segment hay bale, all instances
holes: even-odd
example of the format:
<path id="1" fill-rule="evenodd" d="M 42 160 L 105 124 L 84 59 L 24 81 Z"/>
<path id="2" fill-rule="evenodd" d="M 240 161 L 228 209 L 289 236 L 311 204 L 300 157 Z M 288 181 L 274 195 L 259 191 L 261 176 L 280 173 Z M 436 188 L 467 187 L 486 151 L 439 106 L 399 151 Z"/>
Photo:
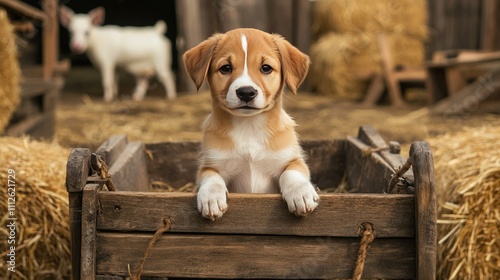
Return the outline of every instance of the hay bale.
<path id="1" fill-rule="evenodd" d="M 18 60 L 16 42 L 13 27 L 10 23 L 7 14 L 5 10 L 0 9 L 0 88 L 0 134 L 3 132 L 9 121 L 12 114 L 18 106 L 20 99 L 20 91 L 19 87 L 20 73 L 20 69 Z"/>
<path id="2" fill-rule="evenodd" d="M 0 257 L 0 279 L 66 279 L 70 277 L 71 264 L 70 259 L 70 241 L 68 203 L 67 194 L 64 186 L 67 160 L 70 151 L 55 144 L 32 141 L 27 138 L 2 137 L 0 141 L 0 197 L 1 228 Z M 6 226 L 9 222 L 8 207 L 8 179 L 15 181 L 15 198 L 16 236 L 15 250 L 16 262 L 16 272 L 12 273 L 7 270 L 8 265 L 6 261 L 10 246 L 5 241 L 10 232 Z M 14 170 L 15 178 L 9 176 L 8 170 Z"/>
<path id="3" fill-rule="evenodd" d="M 409 36 L 417 39 L 424 40 L 428 38 L 427 19 L 427 9 L 425 0 L 389 0 L 379 1 L 357 0 L 324 0 L 317 1 L 313 9 L 313 21 L 312 25 L 313 33 L 317 38 L 328 32 L 345 33 L 375 33 L 379 32 L 394 33 Z"/>
<path id="4" fill-rule="evenodd" d="M 312 62 L 310 72 L 308 77 L 311 87 L 323 95 L 332 95 L 342 99 L 357 100 L 361 98 L 366 86 L 366 81 L 359 81 L 356 75 L 357 72 L 374 72 L 378 73 L 382 72 L 381 59 L 376 36 L 375 34 L 367 33 L 363 33 L 355 34 L 351 33 L 345 34 L 331 32 L 321 37 L 317 42 L 313 43 L 310 50 L 310 54 Z M 425 56 L 425 49 L 421 40 L 401 34 L 387 34 L 388 45 L 392 51 L 393 60 L 395 64 L 410 67 L 420 66 L 424 62 Z"/>
<path id="5" fill-rule="evenodd" d="M 452 133 L 429 140 L 433 150 L 435 162 L 438 203 L 438 273 L 440 279 L 500 279 L 500 145 L 498 141 L 500 137 L 500 127 L 488 125 L 477 128 L 466 128 L 456 133 Z"/>

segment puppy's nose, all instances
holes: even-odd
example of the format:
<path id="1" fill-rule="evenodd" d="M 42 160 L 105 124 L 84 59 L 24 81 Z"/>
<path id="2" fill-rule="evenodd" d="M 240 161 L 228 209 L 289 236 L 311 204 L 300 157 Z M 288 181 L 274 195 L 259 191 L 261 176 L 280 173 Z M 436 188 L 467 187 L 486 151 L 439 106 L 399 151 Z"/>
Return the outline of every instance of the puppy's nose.
<path id="1" fill-rule="evenodd" d="M 257 94 L 257 90 L 250 86 L 245 86 L 247 87 L 242 87 L 236 90 L 236 94 L 238 98 L 242 101 L 247 102 L 249 102 L 255 98 Z"/>

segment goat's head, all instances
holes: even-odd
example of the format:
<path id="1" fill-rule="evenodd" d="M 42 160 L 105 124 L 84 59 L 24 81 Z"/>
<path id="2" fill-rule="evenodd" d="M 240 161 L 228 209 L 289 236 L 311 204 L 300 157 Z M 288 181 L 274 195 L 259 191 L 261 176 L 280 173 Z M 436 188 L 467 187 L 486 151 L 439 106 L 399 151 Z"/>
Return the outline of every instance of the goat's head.
<path id="1" fill-rule="evenodd" d="M 72 52 L 80 54 L 85 52 L 88 47 L 88 40 L 90 32 L 93 26 L 101 25 L 104 21 L 105 12 L 103 7 L 99 7 L 92 10 L 87 14 L 75 14 L 74 11 L 67 7 L 68 6 L 60 5 L 59 13 L 61 24 L 69 30 L 71 36 L 70 45 Z"/>

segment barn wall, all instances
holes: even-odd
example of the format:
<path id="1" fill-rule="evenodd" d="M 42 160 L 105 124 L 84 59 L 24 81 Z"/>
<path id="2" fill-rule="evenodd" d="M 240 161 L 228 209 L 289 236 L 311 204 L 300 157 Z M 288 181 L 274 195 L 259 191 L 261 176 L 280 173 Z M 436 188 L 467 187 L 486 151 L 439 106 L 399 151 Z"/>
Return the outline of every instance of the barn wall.
<path id="1" fill-rule="evenodd" d="M 315 1 L 303 0 L 179 0 L 153 1 L 117 0 L 99 0 L 78 1 L 62 0 L 61 2 L 79 12 L 84 12 L 101 5 L 107 9 L 106 24 L 146 26 L 154 24 L 159 18 L 167 21 L 169 27 L 167 34 L 176 47 L 173 51 L 174 68 L 177 72 L 179 91 L 194 90 L 193 84 L 188 80 L 182 65 L 181 54 L 216 32 L 222 32 L 239 27 L 253 27 L 281 34 L 303 51 L 308 53 L 311 39 L 311 7 Z M 500 27 L 500 16 L 500 4 L 498 0 L 428 0 L 428 12 L 430 35 L 427 48 L 428 58 L 434 50 L 451 49 L 475 49 L 496 50 L 500 49 Z M 88 63 L 85 55 L 71 55 L 68 46 L 68 32 L 61 27 L 60 42 L 61 57 L 70 57 L 75 65 Z M 39 47 L 39 37 L 36 33 L 31 45 Z M 40 0 L 24 0 L 29 4 L 39 6 Z"/>

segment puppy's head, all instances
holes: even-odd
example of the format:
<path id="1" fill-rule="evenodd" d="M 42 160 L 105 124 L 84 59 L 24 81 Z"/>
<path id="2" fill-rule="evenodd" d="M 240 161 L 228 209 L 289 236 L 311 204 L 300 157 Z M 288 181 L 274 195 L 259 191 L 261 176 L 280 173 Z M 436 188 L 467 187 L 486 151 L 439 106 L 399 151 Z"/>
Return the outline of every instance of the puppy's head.
<path id="1" fill-rule="evenodd" d="M 307 74 L 309 63 L 309 57 L 302 53 L 279 35 L 271 34 L 254 29 L 236 29 L 223 34 L 216 34 L 185 53 L 183 57 L 186 70 L 199 89 L 205 79 L 208 81 L 214 101 L 222 108 L 234 115 L 243 116 L 251 116 L 272 109 L 277 99 L 281 97 L 281 93 L 285 84 L 294 94 Z"/>

